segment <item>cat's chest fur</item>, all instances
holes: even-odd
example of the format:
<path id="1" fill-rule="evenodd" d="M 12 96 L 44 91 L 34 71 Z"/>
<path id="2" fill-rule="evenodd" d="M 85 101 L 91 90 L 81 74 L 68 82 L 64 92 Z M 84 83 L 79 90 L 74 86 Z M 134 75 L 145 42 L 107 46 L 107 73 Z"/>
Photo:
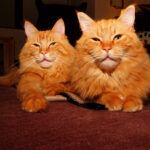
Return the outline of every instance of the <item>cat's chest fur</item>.
<path id="1" fill-rule="evenodd" d="M 36 76 L 40 77 L 41 81 L 41 86 L 44 87 L 48 85 L 48 84 L 63 83 L 68 82 L 66 81 L 70 80 L 70 78 L 69 69 L 61 67 L 54 67 L 45 69 L 41 68 L 37 67 L 39 68 L 30 67 L 32 68 L 28 68 L 25 72 L 25 74 L 28 73 L 32 73 Z"/>
<path id="2" fill-rule="evenodd" d="M 112 74 L 105 73 L 100 70 L 101 69 L 95 68 L 89 68 L 85 73 L 79 83 L 78 81 L 79 86 L 75 86 L 80 88 L 80 93 L 83 98 L 90 97 L 94 97 L 95 95 L 99 95 L 99 94 L 108 92 L 113 90 L 114 91 L 120 91 L 120 94 L 121 92 L 123 97 L 122 85 L 123 86 L 127 86 L 124 83 L 124 78 L 126 78 L 127 78 L 127 74 L 126 73 L 126 77 L 123 78 L 117 71 L 112 73 Z"/>
<path id="3" fill-rule="evenodd" d="M 48 71 L 44 71 L 42 75 L 43 83 L 44 84 L 48 82 L 49 83 L 55 83 L 64 82 L 68 81 L 69 77 L 69 74 L 66 72 L 61 71 L 63 72 L 60 71 L 62 70 L 59 70 L 54 72 Z"/>

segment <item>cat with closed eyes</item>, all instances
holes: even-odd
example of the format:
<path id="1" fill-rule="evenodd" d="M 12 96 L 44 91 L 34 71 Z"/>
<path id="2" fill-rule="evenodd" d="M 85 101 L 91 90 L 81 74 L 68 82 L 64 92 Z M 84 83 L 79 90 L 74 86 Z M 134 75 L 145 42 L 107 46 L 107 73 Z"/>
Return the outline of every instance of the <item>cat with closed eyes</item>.
<path id="1" fill-rule="evenodd" d="M 95 21 L 88 16 L 82 12 L 78 12 L 78 17 L 81 28 L 83 33 L 81 37 L 77 42 L 76 48 L 77 50 L 76 62 L 73 70 L 72 83 L 73 86 L 77 95 L 80 96 L 84 103 L 90 102 L 89 101 L 104 105 L 108 110 L 113 111 L 118 111 L 133 112 L 137 111 L 142 110 L 143 106 L 143 99 L 146 98 L 148 93 L 150 89 L 150 59 L 144 48 L 142 43 L 139 39 L 135 32 L 134 26 L 135 16 L 135 5 L 131 5 L 126 8 L 122 10 L 120 16 L 116 19 L 106 19 Z"/>
<path id="2" fill-rule="evenodd" d="M 27 40 L 25 44 L 21 50 L 19 57 L 20 65 L 19 69 L 15 69 L 7 75 L 0 78 L 6 80 L 3 80 L 3 85 L 12 85 L 14 81 L 12 80 L 18 78 L 17 93 L 18 97 L 21 101 L 22 109 L 28 112 L 35 112 L 43 110 L 47 107 L 48 102 L 46 97 L 50 97 L 52 101 L 58 98 L 53 97 L 61 92 L 68 91 L 72 91 L 70 86 L 71 70 L 74 60 L 74 56 L 75 52 L 74 48 L 70 45 L 66 36 L 65 35 L 65 28 L 63 20 L 59 19 L 54 25 L 52 29 L 44 31 L 39 31 L 34 25 L 27 21 L 26 20 L 24 25 L 25 31 L 26 37 L 27 35 Z"/>

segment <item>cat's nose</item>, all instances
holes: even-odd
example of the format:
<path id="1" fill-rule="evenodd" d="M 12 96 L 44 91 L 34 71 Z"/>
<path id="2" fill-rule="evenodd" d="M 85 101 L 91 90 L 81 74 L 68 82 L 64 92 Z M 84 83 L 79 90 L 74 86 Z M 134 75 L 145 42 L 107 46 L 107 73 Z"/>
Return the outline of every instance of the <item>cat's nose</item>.
<path id="1" fill-rule="evenodd" d="M 103 44 L 102 47 L 102 49 L 106 51 L 110 51 L 112 49 L 112 45 L 110 44 Z"/>
<path id="2" fill-rule="evenodd" d="M 113 48 L 110 46 L 106 46 L 101 48 L 106 51 L 109 51 Z"/>
<path id="3" fill-rule="evenodd" d="M 40 53 L 44 55 L 48 53 L 47 52 L 46 50 L 42 50 Z"/>

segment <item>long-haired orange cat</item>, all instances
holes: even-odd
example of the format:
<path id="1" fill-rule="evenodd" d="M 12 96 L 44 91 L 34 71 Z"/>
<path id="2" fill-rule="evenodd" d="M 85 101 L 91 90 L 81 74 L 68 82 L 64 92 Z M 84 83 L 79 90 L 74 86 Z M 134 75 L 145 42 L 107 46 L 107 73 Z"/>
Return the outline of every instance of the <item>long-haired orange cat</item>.
<path id="1" fill-rule="evenodd" d="M 99 21 L 95 21 L 82 12 L 78 12 L 78 17 L 83 33 L 82 37 L 78 41 L 76 47 L 78 51 L 72 79 L 72 84 L 73 84 L 77 94 L 86 102 L 90 100 L 105 105 L 105 107 L 112 111 L 122 110 L 126 112 L 133 112 L 141 110 L 143 107 L 143 101 L 142 99 L 146 97 L 148 92 L 150 89 L 150 59 L 143 46 L 136 34 L 134 28 L 135 13 L 135 9 L 134 5 L 130 5 L 130 6 L 123 10 L 122 10 L 121 14 L 118 19 L 106 19 Z"/>
<path id="2" fill-rule="evenodd" d="M 22 103 L 22 109 L 31 112 L 36 112 L 45 109 L 47 105 L 47 100 L 46 102 L 45 96 L 54 96 L 64 91 L 70 91 L 70 87 L 69 85 L 71 68 L 74 60 L 74 49 L 69 43 L 65 34 L 65 27 L 62 19 L 59 19 L 55 24 L 51 30 L 43 31 L 38 31 L 30 22 L 26 21 L 25 24 L 25 32 L 27 36 L 27 40 L 24 46 L 21 51 L 19 58 L 20 62 L 20 67 L 18 71 L 20 77 L 17 89 L 18 96 Z"/>

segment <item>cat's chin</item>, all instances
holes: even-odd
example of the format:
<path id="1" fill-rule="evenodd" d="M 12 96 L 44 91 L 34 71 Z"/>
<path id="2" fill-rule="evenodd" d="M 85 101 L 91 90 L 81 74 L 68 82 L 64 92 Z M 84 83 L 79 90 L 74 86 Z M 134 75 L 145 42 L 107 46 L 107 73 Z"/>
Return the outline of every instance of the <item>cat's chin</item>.
<path id="1" fill-rule="evenodd" d="M 39 63 L 40 67 L 45 68 L 50 68 L 51 67 L 53 62 L 46 61 L 42 61 L 44 62 Z"/>
<path id="2" fill-rule="evenodd" d="M 106 59 L 102 61 L 99 63 L 99 67 L 103 70 L 107 72 L 108 71 L 109 72 L 115 70 L 115 69 L 118 65 L 120 62 L 120 60 L 118 60 L 108 59 L 110 58 Z"/>

